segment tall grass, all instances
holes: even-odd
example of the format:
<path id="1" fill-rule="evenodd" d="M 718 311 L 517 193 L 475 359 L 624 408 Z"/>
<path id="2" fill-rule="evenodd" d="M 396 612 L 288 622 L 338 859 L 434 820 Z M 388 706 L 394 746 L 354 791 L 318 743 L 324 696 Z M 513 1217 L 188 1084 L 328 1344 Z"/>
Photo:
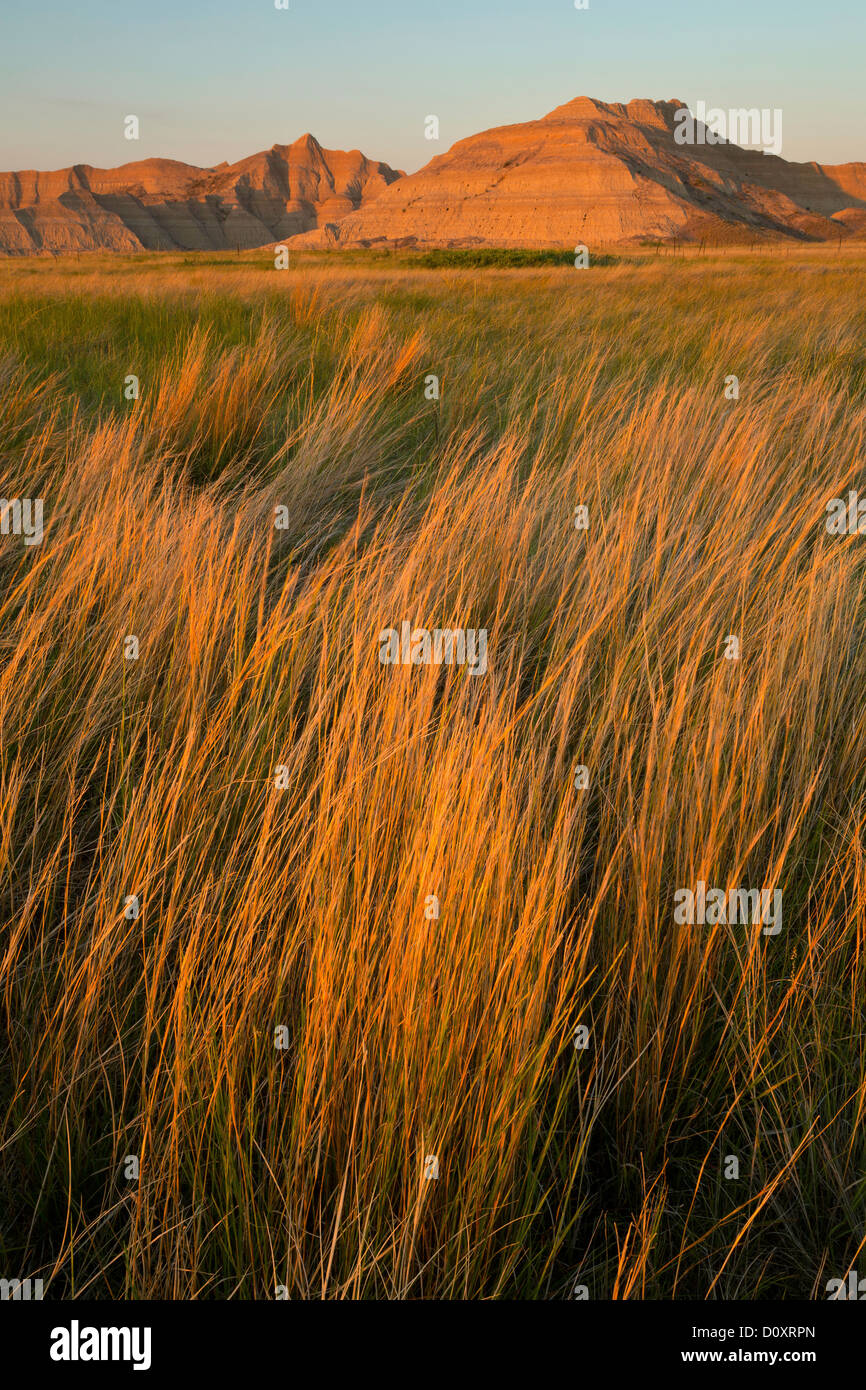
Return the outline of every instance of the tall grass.
<path id="1" fill-rule="evenodd" d="M 3 1273 L 45 1277 L 48 1296 L 271 1298 L 280 1284 L 295 1298 L 561 1298 L 583 1283 L 593 1298 L 814 1297 L 857 1260 L 866 1208 L 864 977 L 866 970 L 866 538 L 825 533 L 826 501 L 864 490 L 863 258 L 814 251 L 787 262 L 764 259 L 467 274 L 329 265 L 285 273 L 194 271 L 160 262 L 4 268 L 0 288 L 3 497 L 45 497 L 43 545 L 0 539 L 0 834 Z M 696 882 L 783 890 L 783 931 L 676 925 L 673 893 Z M 407 619 L 415 626 L 487 628 L 490 669 L 381 666 L 378 633 Z M 425 400 L 427 374 L 441 377 L 442 400 Z M 140 376 L 140 399 L 123 399 L 126 374 Z M 573 529 L 576 504 L 589 506 L 589 532 Z M 727 635 L 740 636 L 741 659 L 724 659 Z M 724 399 L 727 375 L 740 376 L 740 400 Z M 125 1156 L 139 1156 L 140 1179 L 124 1178 Z M 574 789 L 575 765 L 589 768 L 589 790 Z M 138 661 L 123 657 L 128 634 L 139 636 Z"/>

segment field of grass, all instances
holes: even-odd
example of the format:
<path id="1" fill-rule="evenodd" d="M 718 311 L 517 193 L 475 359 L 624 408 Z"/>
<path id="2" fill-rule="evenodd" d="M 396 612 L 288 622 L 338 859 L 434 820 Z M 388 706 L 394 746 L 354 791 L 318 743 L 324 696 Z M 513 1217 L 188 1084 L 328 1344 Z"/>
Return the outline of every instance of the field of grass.
<path id="1" fill-rule="evenodd" d="M 866 253 L 850 249 L 636 258 L 602 266 L 454 267 L 310 255 L 280 273 L 265 258 L 108 258 L 0 263 L 0 451 L 3 498 L 44 498 L 44 542 L 0 537 L 0 1273 L 45 1278 L 47 1297 L 290 1298 L 572 1298 L 815 1298 L 854 1265 L 866 1240 L 866 1038 L 866 536 L 827 534 L 826 503 L 866 484 Z M 698 883 L 782 890 L 782 931 L 676 923 L 675 893 Z M 406 620 L 419 627 L 487 629 L 488 669 L 380 664 L 379 633 Z"/>

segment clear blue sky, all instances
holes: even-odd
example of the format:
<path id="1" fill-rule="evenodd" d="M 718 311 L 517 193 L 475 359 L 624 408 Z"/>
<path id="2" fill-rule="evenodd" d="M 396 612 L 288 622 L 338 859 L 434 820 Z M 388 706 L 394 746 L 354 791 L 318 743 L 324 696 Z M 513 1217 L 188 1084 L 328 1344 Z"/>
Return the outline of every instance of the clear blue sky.
<path id="1" fill-rule="evenodd" d="M 575 11 L 572 0 L 292 0 L 286 13 L 267 0 L 0 0 L 0 169 L 55 168 L 79 162 L 105 167 L 156 154 L 205 165 L 237 159 L 310 131 L 328 148 L 352 148 L 412 171 L 460 138 L 488 127 L 534 118 L 579 94 L 614 100 L 673 97 L 720 107 L 781 107 L 785 158 L 833 163 L 866 158 L 866 0 L 590 0 L 589 11 Z M 123 139 L 123 118 L 134 112 L 142 122 L 138 144 Z M 437 145 L 424 139 L 424 117 L 439 115 L 442 137 Z"/>

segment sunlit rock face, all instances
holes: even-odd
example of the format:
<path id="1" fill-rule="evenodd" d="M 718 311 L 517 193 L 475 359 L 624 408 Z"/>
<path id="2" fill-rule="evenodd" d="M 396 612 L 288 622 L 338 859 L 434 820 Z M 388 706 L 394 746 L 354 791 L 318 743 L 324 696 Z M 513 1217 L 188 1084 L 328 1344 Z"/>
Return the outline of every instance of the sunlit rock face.
<path id="1" fill-rule="evenodd" d="M 623 106 L 582 97 L 557 108 L 540 120 L 496 128 L 464 139 L 416 173 L 392 185 L 376 200 L 302 238 L 305 245 L 354 245 L 396 243 L 441 246 L 481 245 L 560 247 L 640 242 L 648 239 L 735 240 L 753 232 L 784 237 L 825 239 L 849 234 L 866 226 L 866 164 L 831 166 L 792 163 L 778 156 L 725 143 L 679 143 L 676 134 L 684 102 L 637 100 Z"/>
<path id="2" fill-rule="evenodd" d="M 389 187 L 401 174 L 387 165 L 367 159 L 361 152 L 325 151 L 312 136 L 306 135 L 290 145 L 279 145 L 232 165 L 201 168 L 173 160 L 149 159 L 106 170 L 83 165 L 50 172 L 25 171 L 0 175 L 0 251 L 6 254 L 59 253 L 88 250 L 221 250 L 254 247 L 309 231 L 352 214 Z"/>

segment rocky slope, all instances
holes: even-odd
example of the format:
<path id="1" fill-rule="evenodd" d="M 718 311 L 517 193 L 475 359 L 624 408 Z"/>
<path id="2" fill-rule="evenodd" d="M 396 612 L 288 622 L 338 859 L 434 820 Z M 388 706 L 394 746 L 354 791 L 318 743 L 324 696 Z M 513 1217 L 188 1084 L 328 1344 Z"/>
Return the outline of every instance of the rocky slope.
<path id="1" fill-rule="evenodd" d="M 382 193 L 401 173 L 358 152 L 325 151 L 312 136 L 306 135 L 291 145 L 279 145 L 235 164 L 200 168 L 172 160 L 149 159 L 106 170 L 85 165 L 49 172 L 0 173 L 0 253 L 18 255 L 44 251 L 55 253 L 100 249 L 135 251 L 144 249 L 195 250 L 250 248 L 281 240 L 342 219 Z"/>
<path id="2" fill-rule="evenodd" d="M 598 245 L 672 239 L 723 241 L 757 233 L 786 237 L 827 239 L 866 230 L 866 164 L 831 166 L 800 164 L 731 144 L 683 145 L 674 140 L 675 116 L 684 103 L 637 100 L 622 106 L 579 97 L 536 121 L 493 129 L 460 141 L 417 173 L 402 180 L 369 205 L 300 239 L 306 245 L 550 246 Z"/>
<path id="3" fill-rule="evenodd" d="M 82 165 L 49 173 L 0 173 L 0 254 L 29 254 L 40 251 L 251 248 L 289 239 L 297 246 L 367 246 L 371 245 L 592 247 L 652 240 L 735 240 L 756 235 L 821 240 L 866 233 L 866 163 L 831 166 L 796 162 L 729 144 L 681 145 L 673 138 L 682 101 L 607 103 L 583 97 L 559 107 L 540 120 L 488 130 L 461 141 L 410 177 L 355 152 L 326 151 L 309 135 L 233 164 L 204 169 L 169 160 L 151 159 L 105 171 Z"/>

